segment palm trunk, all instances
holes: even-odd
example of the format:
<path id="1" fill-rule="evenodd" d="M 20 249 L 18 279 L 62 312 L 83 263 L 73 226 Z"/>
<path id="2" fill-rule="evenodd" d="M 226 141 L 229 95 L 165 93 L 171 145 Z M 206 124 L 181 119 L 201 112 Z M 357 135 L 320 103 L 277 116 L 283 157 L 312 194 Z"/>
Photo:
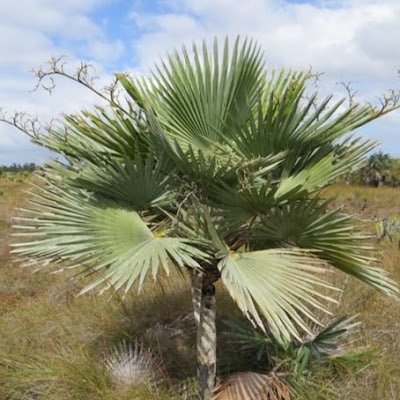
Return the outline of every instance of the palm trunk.
<path id="1" fill-rule="evenodd" d="M 211 398 L 215 383 L 216 373 L 216 320 L 215 297 L 215 288 L 212 280 L 205 273 L 192 272 L 192 299 L 194 310 L 194 315 L 197 327 L 197 346 L 198 368 L 198 377 L 200 392 L 203 400 L 209 400 Z"/>
<path id="2" fill-rule="evenodd" d="M 196 325 L 196 329 L 198 330 L 200 322 L 200 314 L 202 294 L 202 281 L 203 273 L 197 270 L 190 270 L 191 285 L 192 303 L 195 323 Z"/>

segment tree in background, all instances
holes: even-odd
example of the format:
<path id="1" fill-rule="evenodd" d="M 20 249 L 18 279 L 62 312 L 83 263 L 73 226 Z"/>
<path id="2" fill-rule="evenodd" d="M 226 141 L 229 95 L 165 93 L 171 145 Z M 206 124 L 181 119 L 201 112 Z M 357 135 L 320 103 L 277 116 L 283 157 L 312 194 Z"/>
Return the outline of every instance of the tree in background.
<path id="1" fill-rule="evenodd" d="M 6 165 L 0 166 L 0 172 L 31 172 L 35 171 L 38 167 L 33 163 L 29 163 L 19 164 L 13 163 L 10 165 Z"/>
<path id="2" fill-rule="evenodd" d="M 389 155 L 380 151 L 372 154 L 368 157 L 368 161 L 366 166 L 363 170 L 363 179 L 364 183 L 368 183 L 376 187 L 386 182 L 391 170 L 394 165 L 393 161 Z"/>
<path id="3" fill-rule="evenodd" d="M 388 107 L 377 110 L 368 105 L 354 104 L 343 110 L 343 100 L 333 104 L 330 97 L 316 105 L 316 95 L 306 97 L 306 86 L 312 74 L 306 72 L 265 70 L 261 49 L 252 41 L 237 39 L 231 48 L 226 40 L 223 46 L 203 47 L 171 54 L 148 78 L 138 79 L 119 74 L 116 83 L 124 88 L 125 100 L 121 102 L 111 95 L 107 106 L 65 117 L 65 122 L 33 137 L 36 142 L 63 156 L 64 162 L 50 162 L 41 174 L 41 183 L 33 188 L 30 203 L 18 224 L 20 240 L 13 250 L 38 268 L 77 268 L 94 279 L 82 292 L 98 288 L 128 291 L 134 288 L 145 290 L 147 281 L 154 279 L 167 279 L 171 269 L 190 274 L 198 340 L 197 345 L 200 389 L 204 400 L 213 397 L 216 371 L 216 320 L 215 283 L 220 281 L 246 316 L 262 330 L 270 332 L 281 344 L 310 332 L 309 322 L 316 321 L 316 312 L 327 312 L 333 299 L 329 292 L 334 289 L 328 277 L 330 265 L 389 295 L 397 295 L 397 286 L 374 262 L 368 254 L 371 249 L 351 217 L 329 207 L 330 203 L 321 197 L 321 190 L 346 173 L 361 168 L 373 144 L 351 136 L 351 132 L 395 108 Z"/>

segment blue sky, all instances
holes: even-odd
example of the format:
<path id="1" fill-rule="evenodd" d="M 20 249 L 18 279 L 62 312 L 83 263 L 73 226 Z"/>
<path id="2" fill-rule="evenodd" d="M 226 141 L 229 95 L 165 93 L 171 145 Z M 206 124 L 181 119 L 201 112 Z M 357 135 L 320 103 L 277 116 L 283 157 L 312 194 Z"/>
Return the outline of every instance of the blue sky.
<path id="1" fill-rule="evenodd" d="M 61 2 L 50 0 L 15 0 L 0 7 L 0 106 L 10 111 L 23 110 L 47 120 L 62 112 L 67 113 L 90 107 L 96 100 L 91 94 L 64 80 L 57 81 L 57 89 L 51 97 L 45 92 L 30 92 L 35 82 L 30 69 L 46 62 L 51 56 L 66 55 L 72 68 L 80 59 L 93 63 L 101 77 L 100 83 L 107 83 L 114 71 L 128 71 L 132 73 L 145 73 L 158 58 L 183 43 L 190 43 L 204 38 L 244 35 L 255 37 L 265 49 L 267 67 L 313 68 L 324 73 L 319 91 L 341 97 L 345 94 L 337 82 L 350 80 L 361 101 L 372 100 L 389 88 L 400 89 L 400 81 L 396 72 L 400 64 L 400 47 L 398 41 L 400 30 L 400 0 L 245 0 L 137 0 L 65 0 Z M 0 164 L 29 161 L 42 162 L 49 158 L 49 154 L 33 145 L 18 132 L 0 123 Z M 384 152 L 400 156 L 400 111 L 381 119 L 358 133 L 381 141 Z"/>

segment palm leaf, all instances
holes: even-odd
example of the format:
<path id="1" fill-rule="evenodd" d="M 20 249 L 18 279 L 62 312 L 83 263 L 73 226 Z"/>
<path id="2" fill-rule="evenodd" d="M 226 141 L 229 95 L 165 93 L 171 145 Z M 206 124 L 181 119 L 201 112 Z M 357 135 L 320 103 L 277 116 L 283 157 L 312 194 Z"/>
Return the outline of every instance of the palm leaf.
<path id="1" fill-rule="evenodd" d="M 325 356 L 338 356 L 345 353 L 346 349 L 344 341 L 348 341 L 348 338 L 358 332 L 361 322 L 356 320 L 357 316 L 345 316 L 338 318 L 330 323 L 322 330 L 313 336 L 308 338 L 301 343 L 301 347 L 308 347 L 318 352 L 318 354 Z"/>
<path id="2" fill-rule="evenodd" d="M 355 339 L 353 336 L 359 331 L 360 322 L 356 320 L 356 316 L 347 317 L 343 316 L 329 323 L 320 331 L 312 335 L 307 337 L 300 343 L 296 343 L 294 348 L 292 343 L 290 350 L 294 349 L 293 356 L 294 354 L 294 371 L 298 376 L 308 370 L 312 362 L 316 361 L 320 363 L 334 357 L 338 357 L 357 354 L 361 355 L 362 353 L 355 353 L 353 347 Z"/>
<path id="3" fill-rule="evenodd" d="M 270 335 L 263 333 L 246 323 L 236 321 L 226 320 L 222 322 L 230 329 L 223 332 L 223 335 L 227 337 L 229 343 L 234 344 L 240 352 L 252 351 L 256 353 L 255 358 L 258 363 L 262 362 L 264 365 L 266 360 L 273 359 L 275 351 L 271 351 L 274 347 L 275 343 L 270 336 Z"/>
<path id="4" fill-rule="evenodd" d="M 396 283 L 381 269 L 373 266 L 375 260 L 369 254 L 374 249 L 368 242 L 368 237 L 358 231 L 351 216 L 344 215 L 337 210 L 328 211 L 325 204 L 319 205 L 317 200 L 307 202 L 297 202 L 276 208 L 262 218 L 262 225 L 251 233 L 260 241 L 259 245 L 262 249 L 266 246 L 279 247 L 288 243 L 294 244 L 299 247 L 318 251 L 318 257 L 327 261 L 335 267 L 369 285 L 389 295 L 397 295 L 398 291 Z"/>
<path id="5" fill-rule="evenodd" d="M 111 158 L 103 159 L 96 159 L 95 161 L 78 163 L 68 170 L 64 166 L 58 167 L 53 167 L 55 171 L 66 176 L 70 185 L 74 187 L 86 190 L 104 198 L 132 208 L 137 211 L 146 209 L 150 207 L 161 206 L 173 202 L 174 196 L 170 189 L 170 182 L 173 177 L 166 175 L 170 168 L 166 159 L 162 156 L 157 157 L 150 152 L 145 158 L 138 153 L 132 158 L 119 159 Z"/>
<path id="6" fill-rule="evenodd" d="M 310 107 L 306 107 L 304 112 L 299 115 L 300 109 L 300 101 L 305 89 L 305 82 L 309 77 L 309 73 L 301 72 L 285 71 L 283 68 L 276 77 L 274 71 L 269 75 L 267 83 L 256 99 L 255 105 L 248 104 L 247 107 L 254 111 L 246 116 L 246 118 L 241 118 L 241 112 L 238 104 L 236 112 L 239 116 L 232 123 L 233 130 L 231 146 L 239 153 L 249 158 L 264 157 L 287 150 L 291 137 L 292 131 L 298 127 Z"/>
<path id="7" fill-rule="evenodd" d="M 310 255 L 298 249 L 272 249 L 260 251 L 237 253 L 233 253 L 222 259 L 218 265 L 222 279 L 230 294 L 239 307 L 250 320 L 265 330 L 263 318 L 267 321 L 269 329 L 279 341 L 289 341 L 293 336 L 300 339 L 300 331 L 310 332 L 305 320 L 311 320 L 317 323 L 313 310 L 319 309 L 327 313 L 325 302 L 335 302 L 332 298 L 324 294 L 322 289 L 334 289 L 320 278 L 316 274 L 327 273 L 326 269 L 317 264 L 317 260 Z"/>
<path id="8" fill-rule="evenodd" d="M 290 196 L 292 200 L 301 195 L 308 195 L 327 186 L 340 177 L 349 172 L 361 168 L 365 162 L 365 155 L 376 146 L 375 142 L 355 140 L 351 142 L 350 139 L 333 148 L 326 149 L 326 154 L 320 151 L 315 153 L 313 157 L 306 162 L 303 158 L 303 164 L 299 172 L 293 172 L 285 171 L 289 165 L 284 165 L 283 173 L 275 194 L 276 199 L 284 198 Z"/>
<path id="9" fill-rule="evenodd" d="M 160 267 L 168 274 L 171 266 L 199 268 L 198 259 L 204 259 L 205 254 L 196 248 L 188 239 L 167 237 L 164 232 L 152 232 L 137 212 L 109 202 L 105 202 L 79 190 L 64 190 L 48 180 L 44 185 L 36 188 L 32 195 L 29 208 L 23 210 L 23 216 L 18 218 L 19 224 L 15 227 L 20 231 L 16 235 L 26 240 L 14 245 L 14 252 L 26 257 L 35 258 L 41 267 L 47 266 L 50 262 L 54 265 L 64 263 L 71 268 L 83 266 L 83 272 L 101 271 L 100 276 L 83 291 L 90 290 L 103 282 L 117 289 L 125 286 L 125 292 L 137 282 L 140 289 L 146 277 L 151 275 L 155 280 Z"/>
<path id="10" fill-rule="evenodd" d="M 121 83 L 135 99 L 139 96 L 144 97 L 149 105 L 154 111 L 164 128 L 184 146 L 190 143 L 196 150 L 200 149 L 211 154 L 218 146 L 218 142 L 223 142 L 226 135 L 232 134 L 230 125 L 237 114 L 235 110 L 240 109 L 249 115 L 258 95 L 264 78 L 263 65 L 263 57 L 258 45 L 251 41 L 246 40 L 242 41 L 237 37 L 231 53 L 227 38 L 221 52 L 216 39 L 211 53 L 204 42 L 201 49 L 193 45 L 191 57 L 187 49 L 183 46 L 181 56 L 177 52 L 168 57 L 168 64 L 162 63 L 151 76 L 150 82 L 146 81 L 140 82 L 122 78 Z"/>
<path id="11" fill-rule="evenodd" d="M 93 155 L 97 155 L 120 156 L 125 158 L 134 156 L 138 151 L 146 153 L 149 146 L 149 140 L 145 121 L 142 120 L 139 113 L 129 116 L 121 111 L 113 109 L 107 109 L 97 106 L 94 112 L 83 112 L 79 114 L 65 116 L 65 121 L 61 126 L 56 126 L 49 130 L 48 134 L 41 136 L 38 140 L 39 144 L 65 156 L 69 159 L 78 160 L 93 160 Z"/>
<path id="12" fill-rule="evenodd" d="M 306 83 L 313 75 L 309 72 L 286 71 L 283 69 L 276 75 L 274 70 L 268 74 L 267 83 L 262 95 L 256 99 L 256 105 L 251 104 L 251 109 L 255 111 L 247 115 L 245 122 L 239 117 L 234 125 L 234 132 L 232 145 L 239 153 L 244 154 L 249 158 L 269 155 L 290 149 L 293 156 L 287 160 L 287 167 L 294 172 L 293 168 L 299 163 L 303 165 L 305 160 L 314 158 L 316 150 L 322 148 L 332 149 L 332 144 L 341 144 L 338 140 L 345 137 L 350 132 L 377 117 L 377 113 L 367 106 L 355 105 L 340 112 L 343 107 L 343 100 L 339 101 L 332 105 L 332 95 L 317 104 L 317 94 L 306 98 Z"/>

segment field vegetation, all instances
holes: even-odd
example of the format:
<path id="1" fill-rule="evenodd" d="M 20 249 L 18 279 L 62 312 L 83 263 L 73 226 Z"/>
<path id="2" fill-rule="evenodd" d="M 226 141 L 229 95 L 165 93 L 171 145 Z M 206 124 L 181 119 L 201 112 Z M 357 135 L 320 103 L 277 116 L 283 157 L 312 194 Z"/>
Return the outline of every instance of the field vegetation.
<path id="1" fill-rule="evenodd" d="M 115 292 L 102 297 L 91 294 L 76 297 L 85 282 L 76 283 L 72 275 L 37 272 L 24 268 L 9 256 L 9 248 L 12 220 L 17 207 L 24 207 L 25 191 L 33 178 L 26 174 L 10 174 L 0 179 L 1 194 L 0 199 L 1 270 L 0 281 L 0 398 L 9 400 L 136 399 L 196 399 L 196 378 L 195 330 L 191 316 L 191 303 L 189 286 L 186 277 L 177 276 L 160 286 L 151 284 L 140 297 L 130 293 L 123 301 Z M 358 354 L 329 363 L 315 363 L 306 374 L 307 384 L 305 390 L 299 389 L 296 398 L 307 399 L 398 400 L 400 391 L 399 339 L 400 319 L 400 304 L 350 279 L 342 278 L 343 293 L 335 315 L 357 315 L 362 327 L 353 338 L 352 348 L 358 348 Z M 400 217 L 399 189 L 388 187 L 366 187 L 337 184 L 325 190 L 326 197 L 336 196 L 336 205 L 357 216 L 372 235 L 376 235 L 376 222 L 389 218 Z M 135 339 L 150 349 L 154 360 L 152 380 L 142 384 L 128 385 L 115 380 L 104 362 L 117 344 L 123 341 L 134 343 Z M 220 334 L 218 340 L 219 374 L 240 370 L 256 370 L 257 362 L 253 352 L 245 349 L 239 354 L 236 350 L 240 345 L 224 334 L 227 321 L 245 323 L 238 313 L 233 313 L 231 299 L 220 290 L 218 299 L 218 322 Z M 400 279 L 399 265 L 400 261 L 399 242 L 390 236 L 380 240 L 376 239 L 377 255 L 382 265 L 399 283 Z M 284 364 L 277 373 L 286 371 Z"/>

